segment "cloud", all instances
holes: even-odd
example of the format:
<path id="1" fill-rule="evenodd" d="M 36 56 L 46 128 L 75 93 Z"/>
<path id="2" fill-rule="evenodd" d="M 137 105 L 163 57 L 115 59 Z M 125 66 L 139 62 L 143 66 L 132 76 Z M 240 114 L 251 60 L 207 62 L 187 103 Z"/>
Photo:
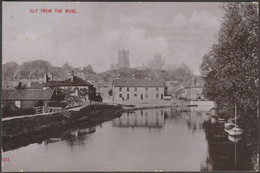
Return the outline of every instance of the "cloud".
<path id="1" fill-rule="evenodd" d="M 19 2 L 5 2 L 3 5 L 3 63 L 10 61 L 15 61 L 19 63 L 24 61 L 42 58 L 51 62 L 52 64 L 60 66 L 67 60 L 71 65 L 81 67 L 91 64 L 97 72 L 108 70 L 111 63 L 116 63 L 118 49 L 129 49 L 131 66 L 141 66 L 143 62 L 148 62 L 148 59 L 153 57 L 153 53 L 161 53 L 167 63 L 187 63 L 195 72 L 199 72 L 199 65 L 203 56 L 207 52 L 213 41 L 221 23 L 222 11 L 219 7 L 220 3 L 140 3 L 121 3 L 115 2 L 109 3 L 105 2 L 101 3 L 95 2 L 82 3 L 54 2 L 41 3 Z M 29 13 L 30 8 L 40 9 L 41 8 L 76 8 L 78 13 L 73 15 L 65 14 L 38 14 L 34 15 Z"/>

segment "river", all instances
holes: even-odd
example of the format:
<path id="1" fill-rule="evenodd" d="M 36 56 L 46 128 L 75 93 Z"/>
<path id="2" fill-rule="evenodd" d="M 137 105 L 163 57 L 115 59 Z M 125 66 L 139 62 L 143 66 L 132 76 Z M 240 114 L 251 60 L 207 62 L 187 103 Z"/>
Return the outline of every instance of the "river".
<path id="1" fill-rule="evenodd" d="M 9 158 L 9 161 L 3 162 L 2 171 L 107 171 L 152 171 L 156 170 L 171 171 L 201 171 L 224 170 L 247 170 L 248 167 L 245 161 L 247 157 L 247 151 L 245 143 L 242 138 L 235 139 L 227 135 L 224 131 L 223 123 L 218 122 L 205 113 L 210 108 L 200 107 L 194 107 L 192 108 L 180 109 L 172 108 L 141 110 L 125 113 L 118 118 L 105 122 L 100 125 L 95 127 L 95 132 L 90 134 L 83 134 L 76 136 L 72 136 L 61 140 L 51 142 L 46 139 L 39 143 L 32 143 L 26 146 L 22 146 L 16 149 L 3 152 L 3 158 Z"/>

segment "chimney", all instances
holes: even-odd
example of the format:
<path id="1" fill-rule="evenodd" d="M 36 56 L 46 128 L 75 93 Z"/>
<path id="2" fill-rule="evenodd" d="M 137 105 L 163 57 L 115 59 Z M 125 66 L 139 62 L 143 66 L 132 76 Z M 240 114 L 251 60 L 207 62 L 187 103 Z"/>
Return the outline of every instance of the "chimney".
<path id="1" fill-rule="evenodd" d="M 72 70 L 71 75 L 71 82 L 75 81 L 74 80 L 74 72 Z"/>

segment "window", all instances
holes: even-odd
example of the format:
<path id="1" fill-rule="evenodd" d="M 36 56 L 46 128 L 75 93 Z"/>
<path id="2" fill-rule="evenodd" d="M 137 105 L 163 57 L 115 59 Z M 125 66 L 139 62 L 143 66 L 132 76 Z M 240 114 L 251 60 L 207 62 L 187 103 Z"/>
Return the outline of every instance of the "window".
<path id="1" fill-rule="evenodd" d="M 159 98 L 159 94 L 156 94 L 156 98 Z"/>
<path id="2" fill-rule="evenodd" d="M 127 100 L 129 100 L 129 94 L 127 94 Z"/>
<path id="3" fill-rule="evenodd" d="M 145 94 L 145 98 L 148 98 L 148 94 Z"/>
<path id="4" fill-rule="evenodd" d="M 119 87 L 119 91 L 122 91 L 122 87 Z"/>
<path id="5" fill-rule="evenodd" d="M 134 94 L 135 97 L 137 97 L 137 94 Z"/>
<path id="6" fill-rule="evenodd" d="M 145 90 L 148 91 L 148 87 L 145 87 Z"/>
<path id="7" fill-rule="evenodd" d="M 137 87 L 136 88 L 135 86 L 134 91 L 137 91 Z"/>
<path id="8" fill-rule="evenodd" d="M 128 92 L 130 90 L 128 86 L 127 89 Z"/>
<path id="9" fill-rule="evenodd" d="M 159 87 L 156 87 L 156 91 L 159 91 Z"/>
<path id="10" fill-rule="evenodd" d="M 122 94 L 119 94 L 119 98 L 122 98 Z"/>

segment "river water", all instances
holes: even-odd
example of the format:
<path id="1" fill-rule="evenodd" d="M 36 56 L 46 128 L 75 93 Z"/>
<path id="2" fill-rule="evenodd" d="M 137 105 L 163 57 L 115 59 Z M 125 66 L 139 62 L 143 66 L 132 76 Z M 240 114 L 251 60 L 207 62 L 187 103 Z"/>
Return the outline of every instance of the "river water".
<path id="1" fill-rule="evenodd" d="M 124 113 L 120 117 L 103 123 L 99 126 L 95 127 L 95 132 L 90 134 L 83 134 L 52 142 L 43 141 L 39 143 L 34 143 L 12 150 L 5 151 L 2 157 L 11 159 L 3 163 L 2 171 L 108 171 L 152 171 L 156 170 L 171 171 L 201 171 L 224 170 L 248 170 L 247 165 L 245 161 L 248 156 L 246 147 L 243 137 L 235 139 L 225 133 L 223 123 L 218 122 L 213 118 L 206 114 L 210 107 L 194 107 L 184 109 L 168 108 L 160 109 L 140 110 L 132 112 Z"/>

